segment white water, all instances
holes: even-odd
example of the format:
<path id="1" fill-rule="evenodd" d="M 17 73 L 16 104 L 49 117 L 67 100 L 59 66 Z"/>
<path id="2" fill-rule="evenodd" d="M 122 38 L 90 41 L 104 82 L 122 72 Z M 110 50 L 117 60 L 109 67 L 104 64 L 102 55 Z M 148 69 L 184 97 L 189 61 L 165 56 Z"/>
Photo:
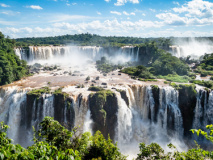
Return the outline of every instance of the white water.
<path id="1" fill-rule="evenodd" d="M 169 143 L 173 143 L 177 148 L 180 151 L 186 150 L 187 148 L 183 141 L 183 122 L 181 113 L 179 107 L 178 98 L 179 100 L 179 95 L 177 91 L 171 87 L 166 87 L 160 88 L 159 99 L 159 108 L 157 112 L 155 111 L 156 103 L 154 100 L 152 89 L 150 86 L 144 86 L 134 85 L 132 86 L 126 86 L 122 88 L 126 90 L 130 104 L 128 108 L 126 103 L 121 97 L 120 93 L 116 92 L 119 108 L 118 113 L 118 124 L 116 130 L 116 141 L 118 141 L 118 145 L 124 155 L 130 155 L 129 158 L 132 158 L 136 156 L 139 150 L 139 143 L 144 142 L 147 144 L 154 142 L 160 144 L 166 151 L 170 150 L 165 146 Z M 19 130 L 21 119 L 21 104 L 26 102 L 26 92 L 14 87 L 0 90 L 0 121 L 4 121 L 12 127 L 8 132 L 8 136 L 13 139 L 15 143 L 19 142 L 20 133 Z M 193 128 L 198 128 L 201 126 L 213 123 L 213 90 L 207 98 L 207 91 L 198 88 L 197 91 L 197 104 L 194 111 L 195 116 L 193 124 Z M 92 132 L 92 126 L 91 113 L 88 106 L 88 99 L 81 94 L 76 97 L 73 97 L 73 105 L 75 112 L 75 125 L 76 127 L 80 126 L 80 133 L 87 131 Z M 37 106 L 35 100 L 32 107 L 32 117 L 31 126 L 37 126 L 40 121 L 46 116 L 54 116 L 54 106 L 53 108 L 54 96 L 47 94 L 43 96 L 43 106 L 40 102 Z M 32 131 L 27 131 L 29 136 L 25 143 L 32 138 Z M 202 105 L 201 100 L 202 96 L 204 96 L 204 105 Z M 66 118 L 66 107 L 65 107 L 63 116 Z M 68 119 L 63 120 L 68 122 Z"/>
<path id="2" fill-rule="evenodd" d="M 128 159 L 135 158 L 139 150 L 138 146 L 140 142 L 144 142 L 147 144 L 154 142 L 160 144 L 166 151 L 170 151 L 166 144 L 172 143 L 176 146 L 179 151 L 183 151 L 188 147 L 182 142 L 183 134 L 182 118 L 180 110 L 178 107 L 178 93 L 172 87 L 168 87 L 160 89 L 160 107 L 156 118 L 155 115 L 155 109 L 154 111 L 155 104 L 153 96 L 152 89 L 150 86 L 134 86 L 131 88 L 127 88 L 128 96 L 130 103 L 130 109 L 125 102 L 117 92 L 118 104 L 119 108 L 118 113 L 118 126 L 117 133 L 118 145 L 124 155 L 130 155 Z M 168 130 L 170 130 L 167 125 L 167 123 L 173 124 L 168 117 L 171 113 L 174 117 L 174 123 L 173 125 L 174 129 L 172 135 L 168 134 Z M 166 113 L 169 108 L 170 113 Z M 155 123 L 155 119 L 158 121 Z"/>
<path id="3" fill-rule="evenodd" d="M 213 53 L 213 43 L 209 41 L 205 40 L 200 41 L 196 40 L 193 38 L 192 38 L 188 41 L 183 40 L 179 41 L 178 41 L 174 43 L 179 45 L 170 46 L 171 50 L 172 48 L 172 53 L 174 56 L 181 57 L 185 57 L 190 56 L 194 58 L 198 58 L 206 53 L 208 54 Z"/>
<path id="4" fill-rule="evenodd" d="M 91 118 L 91 112 L 88 108 L 87 114 L 86 114 L 84 123 L 83 132 L 91 132 L 89 133 L 93 134 L 92 130 L 92 126 L 93 122 Z"/>
<path id="5" fill-rule="evenodd" d="M 17 90 L 19 89 L 15 87 L 7 88 L 7 90 L 1 89 L 0 90 L 1 94 L 0 92 L 0 121 L 2 121 L 6 122 L 6 124 L 10 126 L 7 133 L 9 138 L 10 137 L 13 141 L 13 142 L 17 143 L 19 139 L 18 138 L 18 133 L 21 120 L 21 106 L 26 100 L 26 92 L 21 90 Z"/>
<path id="6" fill-rule="evenodd" d="M 63 64 L 68 64 L 77 65 L 85 63 L 88 60 L 96 61 L 101 59 L 101 57 L 106 56 L 111 62 L 116 64 L 119 63 L 124 63 L 130 61 L 138 61 L 139 49 L 138 49 L 137 53 L 134 53 L 134 48 L 136 47 L 130 46 L 125 46 L 120 49 L 120 50 L 115 48 L 111 48 L 110 51 L 101 47 L 91 46 L 40 46 L 38 47 L 34 46 L 30 46 L 29 49 L 29 53 L 27 53 L 27 51 L 22 48 L 17 48 L 16 47 L 15 52 L 17 56 L 31 64 L 38 63 L 44 64 L 45 63 L 57 64 L 60 62 L 58 61 L 63 61 Z"/>
<path id="7" fill-rule="evenodd" d="M 193 124 L 193 128 L 198 129 L 205 129 L 205 126 L 211 124 L 213 124 L 213 92 L 212 90 L 209 94 L 208 100 L 207 97 L 207 91 L 202 89 L 200 90 L 197 89 L 197 100 L 196 104 Z M 203 98 L 204 102 L 202 105 L 201 101 Z"/>

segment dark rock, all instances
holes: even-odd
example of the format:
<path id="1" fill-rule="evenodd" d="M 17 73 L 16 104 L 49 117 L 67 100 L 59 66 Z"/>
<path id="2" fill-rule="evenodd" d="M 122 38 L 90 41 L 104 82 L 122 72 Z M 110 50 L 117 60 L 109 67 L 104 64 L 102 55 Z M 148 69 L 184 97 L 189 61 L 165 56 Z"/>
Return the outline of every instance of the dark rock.
<path id="1" fill-rule="evenodd" d="M 115 137 L 115 129 L 117 126 L 117 117 L 118 107 L 116 95 L 113 92 L 104 90 L 106 91 L 101 91 L 94 94 L 91 94 L 89 98 L 89 104 L 93 121 L 94 123 L 93 127 L 93 131 L 95 132 L 98 130 L 100 130 L 106 139 L 107 138 L 109 133 L 111 139 L 114 139 Z"/>

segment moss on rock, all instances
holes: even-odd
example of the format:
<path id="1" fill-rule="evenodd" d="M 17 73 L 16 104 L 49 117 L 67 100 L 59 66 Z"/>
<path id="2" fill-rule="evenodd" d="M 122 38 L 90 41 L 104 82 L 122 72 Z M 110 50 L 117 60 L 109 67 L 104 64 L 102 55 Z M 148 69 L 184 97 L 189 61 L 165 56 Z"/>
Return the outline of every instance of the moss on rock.
<path id="1" fill-rule="evenodd" d="M 115 133 L 115 128 L 117 124 L 117 115 L 118 107 L 116 95 L 112 91 L 108 90 L 102 90 L 104 91 L 99 91 L 93 94 L 90 94 L 89 97 L 89 104 L 93 121 L 94 122 L 93 127 L 93 131 L 95 132 L 98 130 L 100 130 L 106 139 L 107 137 L 108 139 L 108 133 L 112 139 L 114 139 Z"/>

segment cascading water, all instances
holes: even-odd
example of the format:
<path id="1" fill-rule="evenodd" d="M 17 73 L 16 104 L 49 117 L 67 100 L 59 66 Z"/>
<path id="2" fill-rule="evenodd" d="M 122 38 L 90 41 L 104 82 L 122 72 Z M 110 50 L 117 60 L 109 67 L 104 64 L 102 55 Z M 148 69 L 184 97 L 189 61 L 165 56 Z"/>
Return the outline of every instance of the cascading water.
<path id="1" fill-rule="evenodd" d="M 207 91 L 203 89 L 197 89 L 197 98 L 196 106 L 194 111 L 194 115 L 193 128 L 196 128 L 205 129 L 206 125 L 213 124 L 213 117 L 212 119 L 213 111 L 213 91 L 210 92 L 208 96 L 208 91 Z"/>
<path id="2" fill-rule="evenodd" d="M 90 46 L 37 46 L 30 46 L 28 50 L 21 48 L 16 48 L 15 51 L 16 55 L 18 55 L 20 59 L 26 60 L 28 63 L 32 63 L 39 62 L 47 60 L 61 59 L 66 56 L 66 59 L 69 59 L 70 64 L 74 58 L 75 60 L 77 56 L 78 59 L 87 59 L 95 61 L 99 60 L 104 56 L 108 57 L 114 63 L 132 61 L 136 61 L 138 60 L 139 52 L 139 48 L 135 53 L 135 47 L 131 46 L 125 46 L 120 49 L 116 48 L 112 51 L 116 54 L 114 55 L 111 54 L 111 50 L 102 47 Z"/>
<path id="3" fill-rule="evenodd" d="M 132 117 L 132 112 L 130 108 L 129 109 L 125 101 L 122 99 L 120 94 L 118 93 L 116 93 L 117 98 L 118 102 L 118 108 L 119 106 L 118 113 L 118 126 L 117 133 L 118 145 L 127 144 L 131 141 L 132 137 Z"/>
<path id="4" fill-rule="evenodd" d="M 89 133 L 93 134 L 92 129 L 92 124 L 93 122 L 91 118 L 91 112 L 88 108 L 87 114 L 86 114 L 84 123 L 83 132 L 91 132 Z"/>
<path id="5" fill-rule="evenodd" d="M 159 106 L 156 106 L 156 102 L 153 96 L 153 90 L 151 86 L 127 86 L 126 92 L 130 103 L 130 107 L 128 107 L 124 100 L 123 100 L 119 94 L 116 94 L 118 99 L 119 108 L 118 113 L 118 129 L 117 133 L 118 137 L 118 145 L 121 149 L 123 153 L 131 155 L 136 155 L 138 148 L 132 149 L 137 146 L 139 142 L 143 142 L 148 143 L 156 142 L 160 144 L 164 149 L 168 149 L 166 145 L 171 142 L 175 144 L 179 150 L 187 147 L 181 141 L 183 137 L 183 122 L 181 112 L 178 106 L 178 92 L 171 87 L 160 88 L 159 97 Z"/>
<path id="6" fill-rule="evenodd" d="M 136 156 L 138 151 L 138 143 L 143 142 L 147 144 L 154 142 L 159 143 L 165 150 L 168 143 L 173 143 L 181 151 L 187 148 L 183 142 L 183 119 L 179 105 L 179 95 L 178 91 L 171 87 L 162 87 L 155 91 L 152 86 L 130 85 L 128 86 L 123 86 L 122 89 L 126 91 L 126 95 L 128 98 L 128 102 L 122 98 L 121 93 L 115 91 L 118 105 L 117 120 L 117 126 L 115 129 L 115 141 L 118 141 L 118 145 L 123 153 Z M 51 94 L 44 94 L 38 99 L 26 96 L 26 92 L 15 87 L 4 89 L 0 89 L 0 120 L 11 126 L 11 130 L 8 130 L 8 136 L 14 140 L 14 143 L 20 143 L 24 146 L 31 145 L 30 139 L 32 139 L 32 126 L 37 128 L 40 121 L 46 116 L 57 117 L 60 123 L 68 125 L 70 129 L 74 126 L 79 127 L 79 132 L 91 131 L 93 133 L 92 128 L 94 122 L 91 118 L 92 113 L 89 108 L 88 101 L 88 95 L 78 94 L 70 98 L 69 103 L 64 101 L 64 107 L 61 107 L 61 104 L 56 104 L 59 99 Z M 213 123 L 213 91 L 210 92 L 200 88 L 197 88 L 197 100 L 194 112 L 194 120 L 191 128 L 197 128 Z M 75 88 L 74 87 L 72 91 L 73 93 Z"/>
<path id="7" fill-rule="evenodd" d="M 0 95 L 0 107 L 1 105 L 0 112 L 0 121 L 3 121 L 10 126 L 10 129 L 8 129 L 8 133 L 7 133 L 10 138 L 13 139 L 14 143 L 18 143 L 19 141 L 19 135 L 18 135 L 20 123 L 21 121 L 21 108 L 24 103 L 26 100 L 26 91 L 20 90 L 18 88 L 14 87 L 10 88 L 7 88 L 5 91 L 4 89 L 0 89 L 1 94 Z"/>

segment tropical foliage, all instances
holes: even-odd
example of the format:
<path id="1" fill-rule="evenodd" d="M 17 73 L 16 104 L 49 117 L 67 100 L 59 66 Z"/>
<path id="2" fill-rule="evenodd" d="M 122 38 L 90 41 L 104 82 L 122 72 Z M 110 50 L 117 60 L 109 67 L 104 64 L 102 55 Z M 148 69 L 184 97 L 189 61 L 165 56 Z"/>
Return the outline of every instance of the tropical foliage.
<path id="1" fill-rule="evenodd" d="M 20 79 L 25 76 L 28 72 L 27 65 L 25 61 L 19 59 L 19 57 L 15 55 L 14 51 L 13 49 L 15 45 L 15 41 L 8 38 L 5 38 L 3 34 L 0 31 L 0 85 L 8 84 L 12 82 Z"/>
<path id="2" fill-rule="evenodd" d="M 0 160 L 13 159 L 21 159 L 25 160 L 32 159 L 49 159 L 72 160 L 72 159 L 79 160 L 115 160 L 113 159 L 123 160 L 127 158 L 121 154 L 116 144 L 113 143 L 109 136 L 107 141 L 102 134 L 98 130 L 93 136 L 88 132 L 86 132 L 81 135 L 76 134 L 77 130 L 75 127 L 71 132 L 50 117 L 45 117 L 43 121 L 40 123 L 38 131 L 35 131 L 34 138 L 34 145 L 24 148 L 17 144 L 17 145 L 11 144 L 12 140 L 6 137 L 6 133 L 8 128 L 9 127 L 2 122 L 0 122 Z M 168 147 L 173 151 L 171 152 L 166 152 L 156 143 L 151 143 L 149 146 L 144 143 L 140 143 L 139 147 L 140 151 L 137 156 L 136 160 L 140 160 L 144 159 L 151 160 L 163 159 L 168 160 L 173 159 L 182 160 L 213 159 L 213 151 L 209 151 L 202 149 L 197 143 L 197 147 L 190 149 L 186 152 L 179 152 L 174 145 L 168 143 Z M 196 133 L 198 136 L 201 135 L 212 142 L 213 142 L 213 125 L 206 126 L 208 131 L 199 130 L 191 129 L 192 133 Z"/>
<path id="3" fill-rule="evenodd" d="M 111 139 L 106 140 L 100 132 L 96 132 L 94 136 L 87 132 L 81 135 L 77 136 L 75 128 L 71 132 L 50 117 L 45 117 L 45 119 L 40 123 L 38 131 L 35 131 L 34 144 L 25 149 L 19 145 L 15 145 L 11 143 L 11 140 L 6 137 L 6 132 L 8 127 L 2 121 L 0 124 L 0 160 L 13 159 L 21 159 L 25 160 L 32 159 L 32 160 L 37 159 L 52 159 L 69 160 L 76 159 L 74 160 L 104 159 L 102 160 L 127 159 L 120 153 L 116 144 L 113 144 Z"/>

